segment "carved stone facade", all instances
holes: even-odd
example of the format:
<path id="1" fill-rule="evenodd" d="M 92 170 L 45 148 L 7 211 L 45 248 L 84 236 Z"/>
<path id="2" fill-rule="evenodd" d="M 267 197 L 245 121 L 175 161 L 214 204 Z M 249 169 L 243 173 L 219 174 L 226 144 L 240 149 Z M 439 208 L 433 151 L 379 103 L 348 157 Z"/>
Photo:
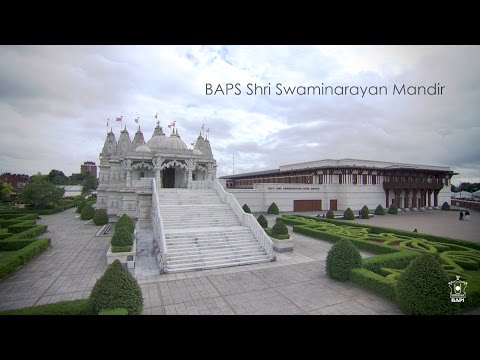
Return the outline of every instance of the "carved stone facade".
<path id="1" fill-rule="evenodd" d="M 216 161 L 213 157 L 209 140 L 199 135 L 193 149 L 189 149 L 180 137 L 175 128 L 170 136 L 166 136 L 158 123 L 151 139 L 146 142 L 139 127 L 132 142 L 127 129 L 122 130 L 117 143 L 113 130 L 108 133 L 104 146 L 100 154 L 98 195 L 97 196 L 97 207 L 106 209 L 109 215 L 120 215 L 125 213 L 134 218 L 146 218 L 150 212 L 147 194 L 151 194 L 151 182 L 148 178 L 155 178 L 158 190 L 162 188 L 190 188 L 194 181 L 212 180 L 216 178 Z"/>

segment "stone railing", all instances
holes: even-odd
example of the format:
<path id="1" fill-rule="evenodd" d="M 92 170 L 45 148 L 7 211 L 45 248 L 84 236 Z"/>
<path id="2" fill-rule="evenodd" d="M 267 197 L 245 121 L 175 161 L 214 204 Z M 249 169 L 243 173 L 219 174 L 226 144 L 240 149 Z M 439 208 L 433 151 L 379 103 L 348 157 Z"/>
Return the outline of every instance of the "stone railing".
<path id="1" fill-rule="evenodd" d="M 209 180 L 210 181 L 192 181 L 190 187 L 192 190 L 205 189 L 213 189 L 213 181 Z"/>
<path id="2" fill-rule="evenodd" d="M 244 211 L 236 199 L 231 193 L 227 193 L 223 187 L 216 178 L 213 183 L 215 189 L 222 199 L 225 202 L 230 205 L 230 206 L 243 226 L 250 228 L 254 235 L 256 239 L 260 244 L 267 254 L 271 261 L 277 260 L 273 253 L 273 243 L 269 236 L 265 232 L 258 222 L 252 214 L 245 213 Z"/>
<path id="3" fill-rule="evenodd" d="M 151 216 L 153 229 L 154 245 L 157 263 L 159 267 L 160 273 L 165 273 L 167 269 L 167 251 L 165 235 L 163 220 L 161 216 L 160 210 L 157 190 L 156 183 L 155 179 L 147 179 L 151 182 L 152 192 L 152 212 Z"/>

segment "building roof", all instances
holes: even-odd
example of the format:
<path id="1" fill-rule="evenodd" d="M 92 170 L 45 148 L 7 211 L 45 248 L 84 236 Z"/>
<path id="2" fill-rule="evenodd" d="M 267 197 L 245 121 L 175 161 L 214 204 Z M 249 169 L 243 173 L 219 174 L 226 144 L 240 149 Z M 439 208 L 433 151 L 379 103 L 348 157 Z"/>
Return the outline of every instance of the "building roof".
<path id="1" fill-rule="evenodd" d="M 367 169 L 390 170 L 424 170 L 444 172 L 452 174 L 458 174 L 451 171 L 449 167 L 412 164 L 374 161 L 369 160 L 347 159 L 332 160 L 331 158 L 322 160 L 286 165 L 282 166 L 278 169 L 230 175 L 219 177 L 222 179 L 231 179 L 245 177 L 267 175 L 276 175 L 296 171 L 300 171 L 324 169 L 340 169 L 349 168 L 358 169 L 363 168 Z"/>

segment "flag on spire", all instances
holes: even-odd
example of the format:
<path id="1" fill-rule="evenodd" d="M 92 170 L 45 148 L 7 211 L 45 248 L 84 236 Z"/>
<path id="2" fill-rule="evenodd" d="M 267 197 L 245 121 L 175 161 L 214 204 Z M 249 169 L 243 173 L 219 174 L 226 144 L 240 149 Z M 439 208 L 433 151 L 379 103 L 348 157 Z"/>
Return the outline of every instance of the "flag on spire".
<path id="1" fill-rule="evenodd" d="M 155 116 L 156 120 L 158 117 L 158 113 L 156 113 Z"/>
<path id="2" fill-rule="evenodd" d="M 134 121 L 138 124 L 139 124 L 139 117 L 137 116 Z"/>
<path id="3" fill-rule="evenodd" d="M 118 122 L 122 122 L 122 120 L 123 116 L 119 116 L 121 117 L 117 117 L 116 120 Z"/>

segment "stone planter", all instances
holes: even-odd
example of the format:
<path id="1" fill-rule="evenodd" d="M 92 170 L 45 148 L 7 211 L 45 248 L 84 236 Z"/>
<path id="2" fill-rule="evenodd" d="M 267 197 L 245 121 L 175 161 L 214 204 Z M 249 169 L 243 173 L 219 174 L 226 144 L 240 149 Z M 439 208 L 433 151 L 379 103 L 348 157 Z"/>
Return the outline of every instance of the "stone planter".
<path id="1" fill-rule="evenodd" d="M 111 248 L 111 243 L 110 245 L 107 254 L 107 264 L 111 264 L 112 263 L 116 260 L 118 259 L 122 264 L 128 264 L 129 268 L 135 267 L 134 266 L 136 254 L 136 237 L 134 237 L 134 239 L 132 249 L 130 252 L 120 252 L 112 253 Z"/>
<path id="2" fill-rule="evenodd" d="M 273 237 L 270 237 L 273 243 L 273 247 L 274 251 L 281 253 L 285 252 L 289 252 L 293 251 L 293 243 L 292 236 L 290 236 L 290 239 L 282 240 L 277 239 Z"/>

